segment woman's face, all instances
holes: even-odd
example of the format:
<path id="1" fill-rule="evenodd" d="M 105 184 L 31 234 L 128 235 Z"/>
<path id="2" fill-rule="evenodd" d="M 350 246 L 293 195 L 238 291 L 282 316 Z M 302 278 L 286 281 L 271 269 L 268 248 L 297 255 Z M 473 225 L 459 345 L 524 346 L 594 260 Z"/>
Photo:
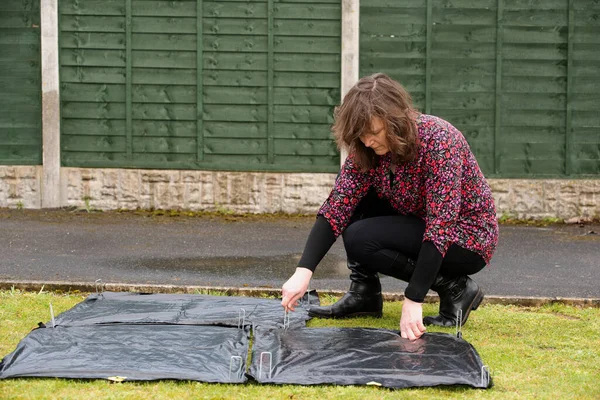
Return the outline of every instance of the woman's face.
<path id="1" fill-rule="evenodd" d="M 365 133 L 360 136 L 360 140 L 366 147 L 370 148 L 378 155 L 383 155 L 387 154 L 390 150 L 388 144 L 387 137 L 387 133 L 383 121 L 377 117 L 373 117 L 371 121 L 371 133 Z"/>

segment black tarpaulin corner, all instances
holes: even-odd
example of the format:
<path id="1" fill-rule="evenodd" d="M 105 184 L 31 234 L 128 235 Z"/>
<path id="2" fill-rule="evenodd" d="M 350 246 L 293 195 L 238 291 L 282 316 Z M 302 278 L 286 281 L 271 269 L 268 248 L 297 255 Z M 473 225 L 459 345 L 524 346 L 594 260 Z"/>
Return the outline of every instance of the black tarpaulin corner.
<path id="1" fill-rule="evenodd" d="M 54 323 L 58 326 L 82 326 L 94 324 L 112 324 L 116 323 L 137 324 L 221 325 L 226 326 L 237 326 L 241 324 L 283 327 L 285 314 L 279 300 L 241 297 L 177 294 L 148 294 L 121 292 L 105 292 L 90 295 L 82 302 L 57 316 Z M 318 294 L 313 290 L 305 295 L 296 311 L 288 314 L 290 327 L 304 327 L 309 318 L 307 310 L 309 304 L 319 305 Z"/>
<path id="2" fill-rule="evenodd" d="M 216 326 L 116 324 L 70 327 L 42 328 L 34 330 L 20 342 L 14 352 L 5 357 L 0 364 L 0 379 L 22 377 L 46 377 L 123 380 L 127 381 L 168 379 L 226 383 L 244 383 L 247 379 L 245 374 L 249 340 L 249 327 L 236 328 Z"/>
<path id="3" fill-rule="evenodd" d="M 444 385 L 467 385 L 477 388 L 491 387 L 489 376 L 476 350 L 467 342 L 455 336 L 439 333 L 427 333 L 420 339 L 414 342 L 401 338 L 398 331 L 363 328 L 310 328 L 281 330 L 262 327 L 257 327 L 254 332 L 254 340 L 249 375 L 261 383 L 312 385 L 323 384 L 352 385 L 374 385 L 392 388 L 422 387 Z"/>

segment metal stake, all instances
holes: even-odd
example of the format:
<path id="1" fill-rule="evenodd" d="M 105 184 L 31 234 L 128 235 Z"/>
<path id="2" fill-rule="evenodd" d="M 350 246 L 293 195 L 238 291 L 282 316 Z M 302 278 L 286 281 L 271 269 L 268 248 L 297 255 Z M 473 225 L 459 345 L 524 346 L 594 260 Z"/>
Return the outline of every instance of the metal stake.
<path id="1" fill-rule="evenodd" d="M 263 379 L 262 378 L 263 360 L 265 354 L 269 356 L 269 368 L 268 375 L 267 379 L 271 379 L 272 365 L 272 353 L 270 352 L 261 352 L 260 354 L 259 373 L 259 379 Z"/>
<path id="2" fill-rule="evenodd" d="M 459 309 L 456 323 L 456 334 L 457 338 L 462 338 L 462 331 L 461 333 L 462 325 L 462 320 L 463 316 L 462 309 Z"/>
<path id="3" fill-rule="evenodd" d="M 245 309 L 241 308 L 238 313 L 238 328 L 240 329 L 244 327 L 245 323 L 245 319 L 246 313 Z"/>
<path id="4" fill-rule="evenodd" d="M 490 375 L 489 368 L 485 365 L 483 365 L 481 369 L 481 385 L 484 387 L 488 387 L 490 382 Z"/>
<path id="5" fill-rule="evenodd" d="M 242 362 L 242 357 L 240 356 L 231 356 L 229 370 L 229 381 L 232 381 L 232 376 L 234 360 L 239 360 L 239 365 L 235 372 L 240 371 L 241 371 L 243 363 Z"/>
<path id="6" fill-rule="evenodd" d="M 103 283 L 102 279 L 97 279 L 95 282 L 96 294 L 99 296 L 103 296 L 101 292 L 104 291 L 105 285 L 105 283 Z M 100 286 L 100 290 L 99 292 L 99 288 Z"/>
<path id="7" fill-rule="evenodd" d="M 284 330 L 288 329 L 290 325 L 290 317 L 289 312 L 287 309 L 284 311 L 283 328 Z"/>
<path id="8" fill-rule="evenodd" d="M 53 308 L 51 303 L 49 303 L 50 309 L 51 319 L 52 327 L 55 328 L 55 318 Z"/>

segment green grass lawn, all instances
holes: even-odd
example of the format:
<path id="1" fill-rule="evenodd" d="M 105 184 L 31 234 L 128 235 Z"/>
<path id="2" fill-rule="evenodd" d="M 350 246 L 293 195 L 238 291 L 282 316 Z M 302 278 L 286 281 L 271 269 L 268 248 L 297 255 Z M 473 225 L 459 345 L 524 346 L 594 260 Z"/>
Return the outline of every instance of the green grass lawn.
<path id="1" fill-rule="evenodd" d="M 338 386 L 291 386 L 260 385 L 253 382 L 243 385 L 216 384 L 170 381 L 144 383 L 128 382 L 117 384 L 101 380 L 90 381 L 59 379 L 9 379 L 0 381 L 0 399 L 37 399 L 44 398 L 79 399 L 84 398 L 145 399 L 195 399 L 199 398 L 222 399 L 401 399 L 459 399 L 600 399 L 600 309 L 555 305 L 538 308 L 526 308 L 511 306 L 487 305 L 472 313 L 468 323 L 463 329 L 463 337 L 475 346 L 485 364 L 489 366 L 495 386 L 490 391 L 459 387 L 392 390 L 374 387 Z M 0 291 L 0 358 L 14 350 L 19 341 L 41 322 L 47 322 L 50 318 L 48 303 L 52 303 L 56 315 L 86 298 L 84 294 L 33 293 L 17 291 Z M 309 327 L 371 327 L 397 329 L 401 307 L 399 301 L 384 304 L 384 315 L 383 319 L 359 318 L 344 320 L 311 320 Z M 425 315 L 435 314 L 436 305 L 425 304 L 424 311 Z M 453 333 L 455 329 L 433 328 L 428 330 Z M 334 298 L 326 297 L 321 302 L 330 303 Z"/>

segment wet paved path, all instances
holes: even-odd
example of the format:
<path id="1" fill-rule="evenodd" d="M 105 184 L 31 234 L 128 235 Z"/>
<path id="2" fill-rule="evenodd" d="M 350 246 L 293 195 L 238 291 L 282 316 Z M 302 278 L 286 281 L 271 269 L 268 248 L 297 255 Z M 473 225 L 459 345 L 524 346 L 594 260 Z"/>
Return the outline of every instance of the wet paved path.
<path id="1" fill-rule="evenodd" d="M 18 280 L 92 282 L 99 278 L 111 283 L 160 284 L 242 287 L 280 287 L 293 271 L 314 218 L 270 218 L 174 217 L 112 212 L 96 213 L 54 211 L 4 210 L 0 211 L 0 280 Z M 474 277 L 487 293 L 491 295 L 600 298 L 600 225 L 561 225 L 546 227 L 501 226 L 500 244 L 492 263 Z M 349 282 L 342 243 L 338 241 L 318 268 L 310 288 L 346 290 Z M 386 276 L 382 281 L 384 292 L 402 292 L 406 284 Z"/>

